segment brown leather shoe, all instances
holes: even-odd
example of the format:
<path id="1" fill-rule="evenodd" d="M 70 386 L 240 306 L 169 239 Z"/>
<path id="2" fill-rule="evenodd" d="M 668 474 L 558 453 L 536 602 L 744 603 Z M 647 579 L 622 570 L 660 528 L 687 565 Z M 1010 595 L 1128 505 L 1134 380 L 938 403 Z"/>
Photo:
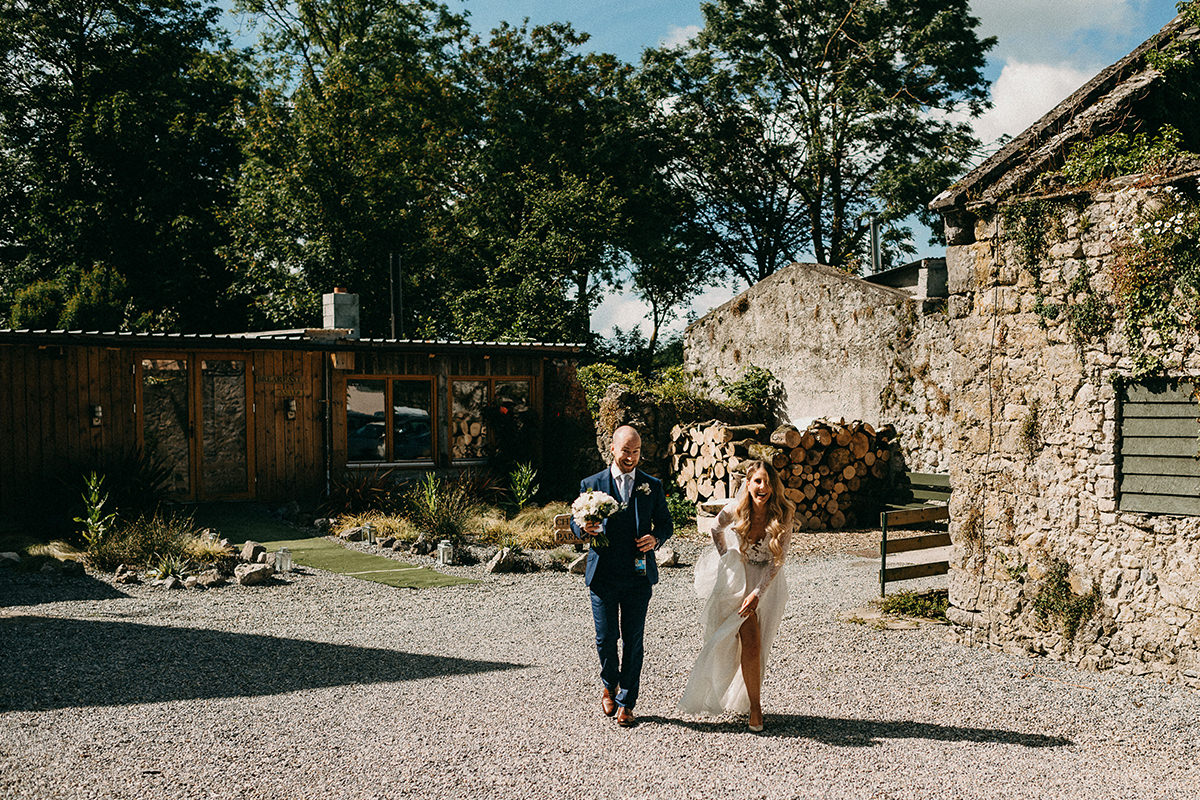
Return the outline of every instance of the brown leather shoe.
<path id="1" fill-rule="evenodd" d="M 633 713 L 629 708 L 621 706 L 618 710 L 616 716 L 616 721 L 619 726 L 624 727 L 632 727 L 636 721 Z"/>
<path id="2" fill-rule="evenodd" d="M 609 690 L 606 688 L 602 690 L 601 705 L 603 713 L 607 716 L 613 716 L 616 712 L 617 707 L 614 699 Z"/>

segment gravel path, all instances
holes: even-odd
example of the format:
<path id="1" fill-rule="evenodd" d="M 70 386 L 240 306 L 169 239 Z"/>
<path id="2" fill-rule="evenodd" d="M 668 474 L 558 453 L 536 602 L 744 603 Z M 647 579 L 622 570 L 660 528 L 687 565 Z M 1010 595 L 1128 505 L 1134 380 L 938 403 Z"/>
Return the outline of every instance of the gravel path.
<path id="1" fill-rule="evenodd" d="M 699 644 L 690 568 L 667 570 L 651 604 L 639 726 L 625 731 L 600 714 L 591 621 L 581 578 L 560 572 L 489 578 L 479 585 L 405 591 L 327 573 L 296 574 L 282 586 L 170 592 L 141 586 L 115 588 L 95 579 L 0 573 L 0 797 L 11 798 L 632 798 L 1186 798 L 1200 793 L 1197 739 L 1200 693 L 1148 679 L 1077 672 L 1056 663 L 953 645 L 938 626 L 894 632 L 838 620 L 875 594 L 874 561 L 817 547 L 793 556 L 786 568 L 793 595 L 773 654 L 765 695 L 767 733 L 749 734 L 741 720 L 683 718 L 672 709 Z M 696 546 L 680 543 L 689 562 Z"/>

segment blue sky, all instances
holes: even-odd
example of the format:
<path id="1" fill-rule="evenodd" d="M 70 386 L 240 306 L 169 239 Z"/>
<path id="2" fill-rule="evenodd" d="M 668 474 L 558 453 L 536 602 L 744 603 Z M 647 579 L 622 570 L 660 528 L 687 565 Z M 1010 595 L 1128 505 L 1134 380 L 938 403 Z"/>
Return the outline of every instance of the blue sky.
<path id="1" fill-rule="evenodd" d="M 1021 132 L 1101 69 L 1125 55 L 1175 16 L 1175 0 L 972 0 L 972 12 L 979 18 L 981 35 L 998 37 L 998 44 L 989 54 L 985 76 L 990 83 L 994 108 L 974 122 L 977 133 L 986 143 L 1003 134 L 1014 135 Z M 700 0 L 445 0 L 454 9 L 467 12 L 474 28 L 483 34 L 503 20 L 518 23 L 527 16 L 533 24 L 564 20 L 592 37 L 588 46 L 636 63 L 644 49 L 682 40 L 699 29 L 702 19 Z M 644 320 L 645 310 L 632 296 L 617 294 L 605 299 L 592 316 L 593 329 L 607 335 L 615 323 L 626 329 Z M 706 292 L 692 306 L 699 316 L 746 287 L 723 287 Z M 942 255 L 924 245 L 925 235 L 916 235 L 920 255 Z"/>

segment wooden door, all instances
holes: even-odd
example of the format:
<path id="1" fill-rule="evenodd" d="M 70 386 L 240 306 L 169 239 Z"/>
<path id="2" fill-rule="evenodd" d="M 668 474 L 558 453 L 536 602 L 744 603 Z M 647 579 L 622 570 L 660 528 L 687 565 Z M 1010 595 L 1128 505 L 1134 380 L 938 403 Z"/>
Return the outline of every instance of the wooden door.
<path id="1" fill-rule="evenodd" d="M 143 450 L 171 469 L 169 491 L 178 500 L 248 499 L 254 495 L 252 374 L 248 357 L 240 354 L 145 353 L 138 356 L 138 391 L 139 443 Z"/>

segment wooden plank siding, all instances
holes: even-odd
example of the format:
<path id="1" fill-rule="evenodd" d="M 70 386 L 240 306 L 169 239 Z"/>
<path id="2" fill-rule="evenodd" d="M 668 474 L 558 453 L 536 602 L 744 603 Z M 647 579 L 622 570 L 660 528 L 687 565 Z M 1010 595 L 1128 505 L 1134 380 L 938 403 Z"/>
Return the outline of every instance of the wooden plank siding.
<path id="1" fill-rule="evenodd" d="M 1196 458 L 1200 443 L 1200 406 L 1194 398 L 1195 384 L 1188 380 L 1127 385 L 1121 395 L 1121 453 L 1119 479 L 1119 506 L 1121 510 L 1148 513 L 1186 515 L 1200 515 L 1200 461 Z"/>
<path id="2" fill-rule="evenodd" d="M 141 441 L 141 359 L 150 357 L 184 361 L 188 364 L 193 424 L 202 395 L 201 365 L 204 360 L 244 360 L 247 368 L 249 498 L 267 502 L 315 499 L 325 490 L 327 464 L 335 478 L 347 465 L 346 381 L 359 375 L 402 376 L 429 379 L 432 385 L 435 468 L 450 468 L 447 432 L 449 421 L 449 380 L 484 375 L 490 382 L 510 377 L 529 380 L 531 405 L 544 420 L 545 352 L 498 347 L 410 343 L 384 347 L 351 343 L 344 351 L 319 342 L 310 349 L 292 340 L 277 346 L 269 340 L 233 340 L 214 337 L 192 341 L 171 337 L 0 331 L 0 513 L 29 504 L 32 491 L 50 484 L 73 484 L 84 471 L 111 469 L 137 454 Z M 196 438 L 202 437 L 202 426 L 194 424 L 190 486 L 203 495 Z M 93 427 L 91 410 L 96 404 L 102 408 L 102 424 Z M 287 400 L 295 400 L 295 419 L 287 419 Z"/>

